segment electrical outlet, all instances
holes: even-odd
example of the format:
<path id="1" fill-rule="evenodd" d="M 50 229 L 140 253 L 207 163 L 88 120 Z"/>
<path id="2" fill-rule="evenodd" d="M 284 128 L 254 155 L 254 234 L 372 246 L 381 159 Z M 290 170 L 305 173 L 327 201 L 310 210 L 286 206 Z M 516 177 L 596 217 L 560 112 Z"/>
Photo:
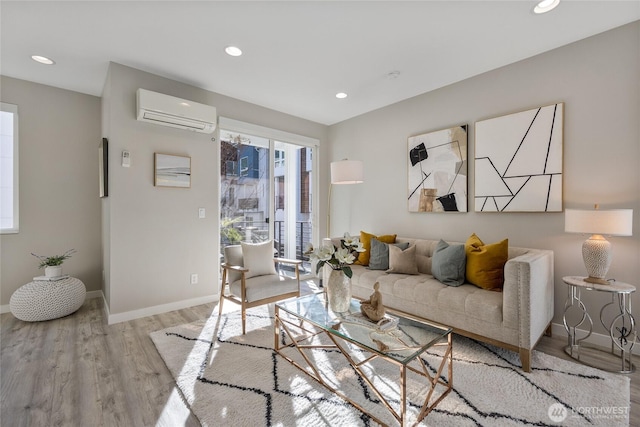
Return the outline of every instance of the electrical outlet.
<path id="1" fill-rule="evenodd" d="M 206 213 L 205 208 L 199 208 L 198 211 L 198 215 L 200 219 L 202 219 L 206 217 Z"/>
<path id="2" fill-rule="evenodd" d="M 198 274 L 191 274 L 191 278 L 190 280 L 191 284 L 197 284 L 198 282 Z"/>

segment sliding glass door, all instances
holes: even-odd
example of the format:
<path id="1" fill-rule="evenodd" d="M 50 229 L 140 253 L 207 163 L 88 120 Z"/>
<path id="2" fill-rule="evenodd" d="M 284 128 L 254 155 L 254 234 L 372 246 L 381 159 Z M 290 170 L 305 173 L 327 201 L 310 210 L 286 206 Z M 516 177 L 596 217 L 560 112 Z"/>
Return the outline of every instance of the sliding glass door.
<path id="1" fill-rule="evenodd" d="M 241 242 L 260 242 L 273 239 L 275 254 L 280 257 L 303 260 L 305 271 L 309 271 L 308 257 L 304 255 L 305 246 L 314 240 L 313 185 L 313 154 L 315 147 L 301 145 L 230 130 L 220 129 L 221 171 L 220 205 L 221 221 L 220 237 L 221 253 L 224 246 Z"/>

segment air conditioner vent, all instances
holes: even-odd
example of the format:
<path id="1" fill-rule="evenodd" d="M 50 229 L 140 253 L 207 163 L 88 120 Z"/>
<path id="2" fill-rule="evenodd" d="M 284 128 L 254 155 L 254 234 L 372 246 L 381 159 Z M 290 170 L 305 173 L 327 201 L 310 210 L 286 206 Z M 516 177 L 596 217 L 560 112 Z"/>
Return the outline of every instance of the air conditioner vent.
<path id="1" fill-rule="evenodd" d="M 206 133 L 212 133 L 216 127 L 217 116 L 215 107 L 190 101 L 143 89 L 138 89 L 137 94 L 137 105 L 138 109 L 137 120 L 167 126 L 199 132 Z"/>

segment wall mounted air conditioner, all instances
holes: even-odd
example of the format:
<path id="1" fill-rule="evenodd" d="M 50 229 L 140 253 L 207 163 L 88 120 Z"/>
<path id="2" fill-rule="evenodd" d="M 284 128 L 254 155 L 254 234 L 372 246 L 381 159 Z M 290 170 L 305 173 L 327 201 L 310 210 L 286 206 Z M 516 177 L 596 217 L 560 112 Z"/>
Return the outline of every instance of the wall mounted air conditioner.
<path id="1" fill-rule="evenodd" d="M 204 133 L 212 133 L 216 127 L 217 115 L 215 107 L 186 100 L 163 94 L 143 89 L 137 89 L 137 120 L 146 122 Z"/>

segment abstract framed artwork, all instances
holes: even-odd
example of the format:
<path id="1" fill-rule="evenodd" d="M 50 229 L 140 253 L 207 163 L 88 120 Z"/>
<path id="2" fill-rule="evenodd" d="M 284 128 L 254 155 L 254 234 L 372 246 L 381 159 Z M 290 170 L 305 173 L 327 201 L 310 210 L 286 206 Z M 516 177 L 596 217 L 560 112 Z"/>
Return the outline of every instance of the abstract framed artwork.
<path id="1" fill-rule="evenodd" d="M 107 138 L 103 138 L 99 144 L 98 152 L 99 164 L 99 197 L 103 198 L 108 196 L 108 142 Z"/>
<path id="2" fill-rule="evenodd" d="M 154 185 L 161 187 L 174 187 L 189 188 L 191 185 L 191 157 L 155 153 L 155 172 Z"/>
<path id="3" fill-rule="evenodd" d="M 467 125 L 461 125 L 450 128 L 414 136 L 408 138 L 408 212 L 467 212 Z"/>
<path id="4" fill-rule="evenodd" d="M 476 122 L 475 127 L 475 191 L 474 198 L 476 212 L 562 212 L 563 133 L 563 102 L 517 113 Z"/>

